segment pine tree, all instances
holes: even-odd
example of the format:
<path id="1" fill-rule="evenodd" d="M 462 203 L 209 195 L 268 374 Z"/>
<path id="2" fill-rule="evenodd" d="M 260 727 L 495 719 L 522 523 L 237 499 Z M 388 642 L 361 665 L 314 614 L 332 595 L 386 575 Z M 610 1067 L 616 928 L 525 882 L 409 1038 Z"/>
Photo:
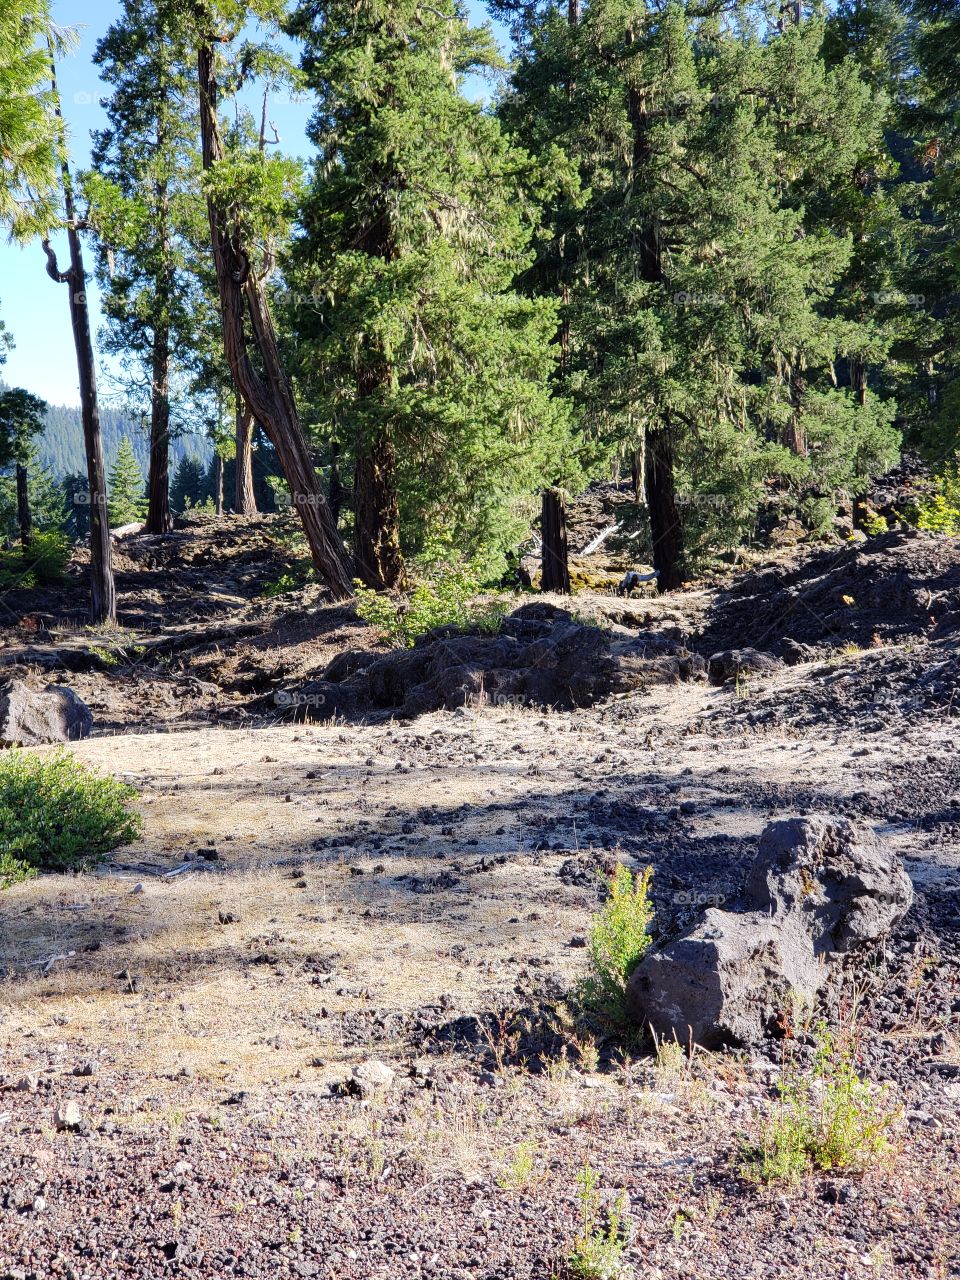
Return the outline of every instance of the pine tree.
<path id="1" fill-rule="evenodd" d="M 581 186 L 553 210 L 532 287 L 566 291 L 566 381 L 579 403 L 583 427 L 615 454 L 643 448 L 643 481 L 661 590 L 677 586 L 693 553 L 749 531 L 768 479 L 796 486 L 855 483 L 896 456 L 896 438 L 889 425 L 892 408 L 833 385 L 842 350 L 884 356 L 883 338 L 852 316 L 841 321 L 835 302 L 853 258 L 852 219 L 843 204 L 865 159 L 869 165 L 881 151 L 883 111 L 854 65 L 824 67 L 821 24 L 739 32 L 674 2 L 659 11 L 621 0 L 600 0 L 582 9 L 575 24 L 557 10 L 522 12 L 521 56 L 512 92 L 501 107 L 506 126 L 537 152 L 557 147 L 578 166 Z M 814 218 L 803 200 L 830 188 Z"/>
<path id="2" fill-rule="evenodd" d="M 9 389 L 0 393 L 0 467 L 13 465 L 15 469 L 15 489 L 17 517 L 22 548 L 26 550 L 31 542 L 32 520 L 30 494 L 30 468 L 36 464 L 36 452 L 31 439 L 43 430 L 46 406 L 43 400 L 22 389 Z"/>
<path id="3" fill-rule="evenodd" d="M 171 488 L 171 507 L 178 514 L 183 514 L 201 504 L 207 496 L 206 469 L 203 463 L 196 457 L 187 455 L 180 462 L 175 471 Z"/>
<path id="4" fill-rule="evenodd" d="M 148 532 L 161 534 L 169 529 L 169 442 L 177 424 L 171 420 L 171 386 L 182 367 L 197 324 L 198 285 L 188 269 L 189 245 L 201 236 L 205 221 L 199 178 L 198 128 L 191 53 L 174 0 L 124 0 L 121 17 L 98 43 L 93 60 L 112 92 L 105 104 L 109 126 L 94 135 L 94 172 L 85 175 L 84 186 L 99 239 L 98 272 L 108 322 L 102 337 L 107 350 L 133 362 L 130 388 L 149 387 L 150 446 Z"/>
<path id="5" fill-rule="evenodd" d="M 539 212 L 528 192 L 545 181 L 524 153 L 511 147 L 494 119 L 461 90 L 464 73 L 498 64 L 488 33 L 470 28 L 451 0 L 427 8 L 415 0 L 308 1 L 297 8 L 291 29 L 305 41 L 304 74 L 319 100 L 309 134 L 321 152 L 302 211 L 303 228 L 288 275 L 296 298 L 290 313 L 302 356 L 300 376 L 340 458 L 352 460 L 354 550 L 357 573 L 369 586 L 401 586 L 406 552 L 499 557 L 529 518 L 542 480 L 561 483 L 579 474 L 565 405 L 550 393 L 557 306 L 550 300 L 524 297 L 514 287 L 515 275 L 531 263 L 531 233 Z"/>
<path id="6" fill-rule="evenodd" d="M 110 496 L 108 510 L 111 527 L 116 527 L 142 520 L 145 513 L 144 478 L 128 438 L 124 436 L 121 440 L 114 463 L 110 472 Z"/>

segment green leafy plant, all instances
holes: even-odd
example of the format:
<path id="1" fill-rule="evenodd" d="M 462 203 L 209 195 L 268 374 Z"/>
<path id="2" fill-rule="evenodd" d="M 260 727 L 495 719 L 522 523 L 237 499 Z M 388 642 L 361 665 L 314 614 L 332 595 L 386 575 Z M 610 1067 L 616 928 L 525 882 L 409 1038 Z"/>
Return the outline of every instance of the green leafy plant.
<path id="1" fill-rule="evenodd" d="M 504 1167 L 497 1178 L 498 1185 L 505 1190 L 522 1190 L 531 1185 L 534 1179 L 535 1167 L 535 1152 L 534 1145 L 528 1141 L 522 1141 L 516 1148 L 510 1160 Z"/>
<path id="2" fill-rule="evenodd" d="M 649 897 L 654 869 L 650 866 L 635 875 L 625 866 L 619 863 L 610 880 L 608 897 L 591 922 L 588 941 L 591 972 L 582 984 L 580 993 L 583 1003 L 619 1023 L 625 1021 L 625 995 L 627 980 L 651 944 L 650 925 L 655 914 Z"/>
<path id="3" fill-rule="evenodd" d="M 580 1228 L 567 1258 L 569 1273 L 580 1280 L 613 1280 L 621 1273 L 626 1239 L 625 1216 L 626 1197 L 621 1191 L 607 1214 L 605 1225 L 601 1219 L 597 1172 L 586 1163 L 578 1175 L 577 1181 L 580 1210 Z"/>
<path id="4" fill-rule="evenodd" d="M 750 1180 L 766 1183 L 780 1181 L 795 1183 L 812 1171 L 860 1172 L 891 1150 L 889 1132 L 897 1113 L 885 1106 L 883 1092 L 877 1097 L 856 1071 L 856 1038 L 847 1028 L 833 1034 L 821 1020 L 816 1028 L 817 1048 L 811 1072 L 799 1072 L 790 1061 L 785 1066 L 779 1087 L 780 1101 L 776 1116 L 763 1128 L 759 1143 L 745 1148 L 743 1171 Z"/>
<path id="5" fill-rule="evenodd" d="M 906 514 L 910 522 L 920 529 L 953 536 L 960 533 L 960 473 L 955 467 L 936 476 L 936 487 L 929 496 L 921 499 L 910 507 Z"/>
<path id="6" fill-rule="evenodd" d="M 29 869 L 70 870 L 90 867 L 106 853 L 139 837 L 143 822 L 129 807 L 136 789 L 90 770 L 64 750 L 46 758 L 23 750 L 13 750 L 0 757 L 0 858 L 5 859 L 4 868 L 15 862 Z"/>
<path id="7" fill-rule="evenodd" d="M 37 873 L 36 869 L 20 859 L 14 857 L 3 849 L 0 853 L 0 891 L 4 890 L 35 877 Z"/>
<path id="8" fill-rule="evenodd" d="M 411 647 L 419 636 L 435 628 L 444 626 L 495 632 L 506 611 L 506 603 L 500 600 L 476 599 L 482 587 L 476 569 L 469 565 L 441 565 L 433 565 L 415 583 L 411 590 L 398 598 L 381 593 L 356 583 L 358 616 L 380 630 L 389 643 L 396 647 Z"/>

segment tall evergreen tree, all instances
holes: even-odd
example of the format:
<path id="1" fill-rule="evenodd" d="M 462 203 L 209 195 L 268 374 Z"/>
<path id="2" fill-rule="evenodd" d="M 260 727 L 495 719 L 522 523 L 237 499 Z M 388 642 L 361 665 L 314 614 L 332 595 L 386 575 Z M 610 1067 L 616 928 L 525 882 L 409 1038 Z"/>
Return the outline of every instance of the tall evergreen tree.
<path id="1" fill-rule="evenodd" d="M 830 309 L 852 257 L 849 224 L 838 195 L 831 207 L 834 220 L 809 218 L 803 200 L 811 175 L 828 163 L 825 183 L 841 172 L 849 187 L 859 161 L 880 147 L 882 115 L 853 64 L 829 70 L 823 66 L 821 26 L 783 22 L 781 32 L 733 28 L 699 5 L 650 7 L 628 0 L 595 0 L 571 23 L 565 10 L 524 10 L 519 25 L 521 55 L 514 85 L 501 110 L 506 125 L 536 151 L 559 147 L 579 168 L 582 192 L 556 207 L 531 287 L 566 291 L 567 382 L 580 403 L 584 425 L 613 451 L 631 451 L 643 442 L 643 481 L 661 590 L 677 586 L 701 528 L 715 544 L 719 512 L 733 537 L 750 527 L 765 479 L 852 484 L 895 455 L 889 409 L 834 388 L 835 362 L 845 344 L 867 350 L 869 343 Z"/>
<path id="2" fill-rule="evenodd" d="M 169 504 L 169 444 L 171 432 L 171 390 L 194 334 L 198 287 L 187 268 L 186 248 L 201 235 L 204 213 L 200 185 L 195 78 L 191 54 L 175 0 L 123 0 L 121 15 L 98 43 L 93 60 L 112 92 L 105 104 L 109 126 L 94 135 L 93 158 L 95 172 L 85 175 L 84 186 L 99 237 L 98 271 L 107 319 L 105 348 L 135 365 L 128 381 L 132 389 L 148 388 L 150 433 L 148 532 L 165 533 L 171 526 Z"/>
<path id="3" fill-rule="evenodd" d="M 524 297 L 513 287 L 516 274 L 531 264 L 531 233 L 539 211 L 529 191 L 545 182 L 528 157 L 508 143 L 494 118 L 462 93 L 463 75 L 499 63 L 488 33 L 469 26 L 452 0 L 425 7 L 415 0 L 305 1 L 296 10 L 291 29 L 305 41 L 304 72 L 319 101 L 309 132 L 320 153 L 302 212 L 303 230 L 287 273 L 296 296 L 291 319 L 304 357 L 299 371 L 330 441 L 353 466 L 353 537 L 357 574 L 372 587 L 396 587 L 405 581 L 404 551 L 497 554 L 514 539 L 543 480 L 561 483 L 579 473 L 565 406 L 549 389 L 557 311 L 553 300 Z"/>
<path id="4" fill-rule="evenodd" d="M 8 389 L 0 393 L 0 467 L 14 465 L 15 471 L 16 503 L 21 545 L 25 551 L 30 544 L 32 523 L 30 501 L 28 467 L 35 458 L 32 438 L 41 432 L 44 426 L 46 405 L 43 400 L 22 389 Z"/>

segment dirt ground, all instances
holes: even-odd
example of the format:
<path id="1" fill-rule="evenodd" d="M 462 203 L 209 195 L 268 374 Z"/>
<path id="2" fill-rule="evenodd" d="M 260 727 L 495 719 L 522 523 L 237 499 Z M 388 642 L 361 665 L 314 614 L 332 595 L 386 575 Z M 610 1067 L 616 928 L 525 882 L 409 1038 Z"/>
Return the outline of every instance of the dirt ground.
<path id="1" fill-rule="evenodd" d="M 545 1280 L 574 1274 L 567 1262 L 583 1210 L 577 1175 L 594 1169 L 603 1211 L 623 1192 L 626 1206 L 625 1273 L 638 1277 L 948 1277 L 960 1271 L 960 766 L 953 699 L 960 549 L 952 539 L 886 537 L 861 546 L 790 552 L 776 565 L 660 600 L 577 597 L 575 607 L 612 625 L 671 630 L 705 655 L 739 640 L 785 656 L 784 639 L 808 646 L 793 665 L 717 689 L 703 682 L 663 685 L 562 714 L 517 706 L 462 708 L 398 722 L 291 724 L 254 710 L 263 695 L 311 677 L 339 652 L 374 641 L 350 610 L 328 606 L 315 586 L 271 599 L 260 592 L 283 571 L 285 544 L 270 520 L 241 528 L 198 523 L 162 546 L 149 539 L 124 549 L 118 581 L 126 630 L 96 635 L 81 628 L 82 591 L 4 601 L 9 620 L 0 659 L 7 672 L 68 682 L 91 704 L 99 726 L 77 756 L 136 785 L 146 833 L 91 875 L 45 877 L 0 895 L 0 1277 L 335 1277 L 339 1280 Z M 734 902 L 763 826 L 773 817 L 838 812 L 868 822 L 904 856 L 918 899 L 877 965 L 852 977 L 844 1011 L 860 1025 L 863 1073 L 897 1111 L 891 1155 L 864 1175 L 817 1174 L 797 1187 L 760 1188 L 744 1177 L 742 1150 L 776 1108 L 782 1045 L 756 1060 L 732 1053 L 683 1058 L 575 1019 L 567 997 L 587 968 L 583 940 L 613 859 L 654 867 L 655 928 L 664 935 L 698 917 L 707 902 Z M 360 1097 L 344 1084 L 370 1058 L 394 1070 L 390 1086 Z M 56 1113 L 74 1100 L 79 1126 L 60 1130 Z"/>

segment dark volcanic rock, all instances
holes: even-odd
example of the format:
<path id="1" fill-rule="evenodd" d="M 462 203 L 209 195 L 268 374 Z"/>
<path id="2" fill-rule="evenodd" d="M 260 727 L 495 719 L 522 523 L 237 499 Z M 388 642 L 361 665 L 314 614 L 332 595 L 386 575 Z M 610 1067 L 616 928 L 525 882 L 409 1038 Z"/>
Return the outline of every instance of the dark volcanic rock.
<path id="1" fill-rule="evenodd" d="M 779 669 L 783 664 L 772 655 L 750 648 L 721 651 L 710 656 L 708 667 L 708 678 L 711 685 L 721 686 L 729 680 L 745 675 L 768 674 Z"/>
<path id="2" fill-rule="evenodd" d="M 649 954 L 634 971 L 627 988 L 628 1012 L 638 1022 L 686 1044 L 689 1037 L 708 1048 L 724 1044 L 756 1045 L 779 1024 L 794 1004 L 811 1006 L 833 973 L 850 957 L 861 956 L 882 941 L 907 911 L 914 897 L 911 884 L 898 858 L 880 845 L 871 830 L 837 818 L 813 817 L 771 823 L 762 834 L 758 855 L 747 879 L 744 911 L 736 913 L 709 908 L 698 926 L 665 948 Z"/>
<path id="3" fill-rule="evenodd" d="M 380 657 L 351 653 L 321 680 L 273 696 L 276 704 L 307 718 L 325 718 L 335 714 L 361 716 L 372 710 L 391 709 L 407 717 L 442 709 L 489 705 L 525 705 L 565 709 L 589 706 L 614 694 L 655 685 L 704 678 L 704 660 L 678 642 L 650 632 L 625 635 L 575 621 L 567 611 L 539 602 L 523 607 L 504 620 L 496 635 L 465 633 L 443 627 L 422 635 L 411 649 L 395 651 Z"/>

